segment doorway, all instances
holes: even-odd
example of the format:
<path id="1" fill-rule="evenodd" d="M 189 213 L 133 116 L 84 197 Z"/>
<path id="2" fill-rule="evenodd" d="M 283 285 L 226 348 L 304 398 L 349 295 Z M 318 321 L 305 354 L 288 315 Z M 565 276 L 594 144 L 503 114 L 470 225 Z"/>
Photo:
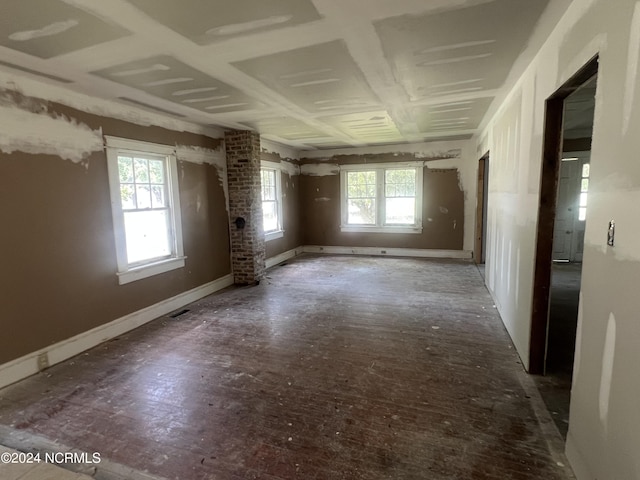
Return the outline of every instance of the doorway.
<path id="1" fill-rule="evenodd" d="M 566 437 L 568 426 L 570 395 L 575 347 L 578 309 L 589 184 L 591 142 L 595 104 L 598 62 L 596 57 L 546 101 L 545 129 L 534 281 L 530 358 L 530 373 L 545 376 L 536 378 L 539 390 L 561 434 Z"/>
<path id="2" fill-rule="evenodd" d="M 477 185 L 476 227 L 474 249 L 474 258 L 477 265 L 484 265 L 486 254 L 486 241 L 487 219 L 488 185 L 489 152 L 487 152 L 479 161 Z"/>

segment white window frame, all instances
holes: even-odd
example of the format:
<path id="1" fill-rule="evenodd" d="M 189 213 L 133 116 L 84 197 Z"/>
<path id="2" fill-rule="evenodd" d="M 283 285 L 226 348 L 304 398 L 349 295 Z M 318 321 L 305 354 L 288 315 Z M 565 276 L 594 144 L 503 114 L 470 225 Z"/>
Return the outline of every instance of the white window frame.
<path id="1" fill-rule="evenodd" d="M 120 285 L 128 283 L 183 267 L 185 263 L 182 234 L 182 227 L 178 180 L 177 161 L 175 147 L 110 136 L 105 136 L 105 140 L 115 240 L 117 261 L 117 277 Z M 169 231 L 171 252 L 167 258 L 148 260 L 150 261 L 130 264 L 127 257 L 127 252 L 124 217 L 120 189 L 120 180 L 118 168 L 118 158 L 120 154 L 162 157 L 166 159 L 166 169 L 168 190 L 167 195 L 171 215 Z"/>
<path id="2" fill-rule="evenodd" d="M 278 224 L 277 229 L 267 232 L 265 230 L 265 241 L 270 241 L 284 236 L 283 221 L 282 196 L 282 189 L 281 180 L 283 168 L 278 162 L 261 161 L 261 170 L 270 170 L 275 172 L 276 200 L 276 210 L 278 218 Z"/>
<path id="3" fill-rule="evenodd" d="M 341 224 L 341 232 L 372 233 L 387 233 L 418 234 L 423 232 L 422 215 L 423 181 L 423 163 L 411 162 L 399 162 L 395 163 L 340 165 Z M 388 225 L 384 224 L 385 214 L 385 171 L 395 169 L 407 169 L 409 168 L 416 169 L 415 223 L 411 225 Z M 376 171 L 376 220 L 375 225 L 362 225 L 348 224 L 347 173 L 355 171 Z"/>

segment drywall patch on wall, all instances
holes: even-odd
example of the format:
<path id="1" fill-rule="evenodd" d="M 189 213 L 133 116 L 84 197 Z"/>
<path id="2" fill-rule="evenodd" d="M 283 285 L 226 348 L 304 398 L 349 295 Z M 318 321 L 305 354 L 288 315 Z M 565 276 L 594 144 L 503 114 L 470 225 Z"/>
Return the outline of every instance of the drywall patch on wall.
<path id="1" fill-rule="evenodd" d="M 335 164 L 321 163 L 316 164 L 305 164 L 300 167 L 300 172 L 302 175 L 317 176 L 321 176 L 338 175 L 340 171 L 339 165 Z"/>
<path id="2" fill-rule="evenodd" d="M 450 149 L 452 150 L 442 151 L 420 152 L 415 152 L 415 158 L 419 159 L 423 159 L 429 161 L 447 159 L 454 159 L 461 158 L 462 153 L 462 149 Z"/>
<path id="3" fill-rule="evenodd" d="M 101 129 L 93 130 L 87 125 L 67 116 L 50 113 L 47 103 L 30 98 L 15 90 L 0 90 L 0 150 L 8 154 L 18 151 L 30 154 L 37 154 L 54 155 L 78 164 L 84 161 L 94 152 L 102 151 L 104 147 Z"/>
<path id="4" fill-rule="evenodd" d="M 261 160 L 279 163 L 280 170 L 291 177 L 292 176 L 300 175 L 300 167 L 296 163 L 299 158 L 298 152 L 292 148 L 273 142 L 261 138 Z"/>
<path id="5" fill-rule="evenodd" d="M 303 152 L 306 160 L 312 159 L 316 161 L 325 161 L 337 157 L 361 156 L 372 157 L 380 156 L 393 157 L 400 157 L 404 155 L 414 156 L 414 158 L 435 159 L 458 158 L 462 156 L 463 147 L 472 145 L 470 141 L 467 140 L 463 141 L 448 141 L 426 142 L 398 145 L 393 146 L 394 151 L 390 151 L 390 145 L 325 150 L 309 151 Z"/>
<path id="6" fill-rule="evenodd" d="M 223 145 L 216 149 L 211 149 L 202 147 L 182 145 L 176 145 L 176 153 L 178 160 L 199 164 L 208 164 L 220 169 L 226 168 L 226 157 Z"/>
<path id="7" fill-rule="evenodd" d="M 261 151 L 276 155 L 283 160 L 299 160 L 299 152 L 292 148 L 284 145 L 261 138 Z"/>
<path id="8" fill-rule="evenodd" d="M 616 322 L 614 314 L 610 313 L 608 321 L 605 339 L 602 362 L 602 370 L 600 383 L 599 404 L 599 408 L 600 420 L 606 433 L 607 429 L 609 406 L 609 401 L 611 389 L 615 352 L 616 336 Z"/>
<path id="9" fill-rule="evenodd" d="M 176 156 L 178 160 L 199 164 L 207 164 L 215 167 L 218 175 L 219 184 L 223 187 L 226 203 L 226 208 L 229 212 L 229 206 L 228 204 L 229 198 L 227 176 L 227 171 L 226 154 L 224 144 L 222 143 L 217 149 L 210 149 L 196 146 L 176 145 Z"/>
<path id="10" fill-rule="evenodd" d="M 281 170 L 284 174 L 285 173 L 291 177 L 291 176 L 300 175 L 300 167 L 288 161 L 284 160 L 282 161 L 281 162 Z"/>

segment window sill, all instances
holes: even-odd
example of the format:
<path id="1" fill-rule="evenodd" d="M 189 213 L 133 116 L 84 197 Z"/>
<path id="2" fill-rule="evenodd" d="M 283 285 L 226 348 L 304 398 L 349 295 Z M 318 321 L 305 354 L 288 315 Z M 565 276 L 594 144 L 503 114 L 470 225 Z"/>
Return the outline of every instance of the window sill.
<path id="1" fill-rule="evenodd" d="M 276 239 L 281 238 L 284 236 L 284 230 L 277 230 L 279 231 L 268 232 L 270 233 L 265 233 L 265 241 L 268 241 Z"/>
<path id="2" fill-rule="evenodd" d="M 185 261 L 186 257 L 182 256 L 163 260 L 149 264 L 134 267 L 126 271 L 120 272 L 117 273 L 119 285 L 121 285 L 129 283 L 183 267 L 185 266 Z"/>
<path id="3" fill-rule="evenodd" d="M 423 230 L 422 226 L 417 227 L 409 226 L 386 226 L 382 227 L 378 226 L 352 225 L 341 225 L 341 232 L 366 233 L 384 233 L 407 234 L 421 234 Z"/>

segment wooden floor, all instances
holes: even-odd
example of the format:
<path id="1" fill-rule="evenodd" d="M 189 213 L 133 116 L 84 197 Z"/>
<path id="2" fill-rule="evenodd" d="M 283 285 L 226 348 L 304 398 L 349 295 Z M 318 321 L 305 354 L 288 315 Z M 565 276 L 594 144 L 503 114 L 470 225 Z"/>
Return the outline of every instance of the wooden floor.
<path id="1" fill-rule="evenodd" d="M 176 318 L 164 317 L 31 378 L 0 391 L 0 424 L 88 452 L 97 452 L 110 461 L 167 479 L 481 479 L 558 480 L 571 478 L 561 463 L 562 456 L 549 448 L 559 440 L 537 418 L 526 377 L 475 265 L 466 262 L 407 259 L 304 255 L 271 270 L 259 286 L 227 289 L 189 306 L 190 311 Z"/>

